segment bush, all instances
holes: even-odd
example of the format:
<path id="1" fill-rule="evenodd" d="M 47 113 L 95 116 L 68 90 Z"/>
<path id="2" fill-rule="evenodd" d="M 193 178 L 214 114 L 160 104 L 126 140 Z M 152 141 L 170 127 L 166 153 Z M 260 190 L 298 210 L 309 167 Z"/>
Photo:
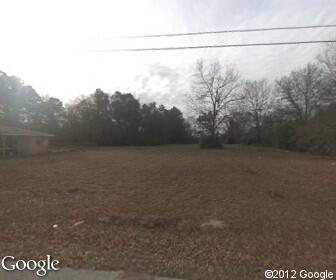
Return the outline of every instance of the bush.
<path id="1" fill-rule="evenodd" d="M 290 150 L 294 150 L 297 148 L 296 131 L 298 124 L 297 124 L 293 122 L 285 122 L 281 123 L 276 126 L 275 135 L 275 143 L 276 147 L 283 149 Z"/>
<path id="2" fill-rule="evenodd" d="M 313 120 L 308 123 L 304 126 L 298 129 L 298 146 L 301 150 L 323 155 L 336 155 L 336 126 L 333 126 L 331 120 L 318 118 L 318 119 Z"/>
<path id="3" fill-rule="evenodd" d="M 200 148 L 203 149 L 221 149 L 222 147 L 222 143 L 220 138 L 216 136 L 202 136 L 200 139 Z"/>

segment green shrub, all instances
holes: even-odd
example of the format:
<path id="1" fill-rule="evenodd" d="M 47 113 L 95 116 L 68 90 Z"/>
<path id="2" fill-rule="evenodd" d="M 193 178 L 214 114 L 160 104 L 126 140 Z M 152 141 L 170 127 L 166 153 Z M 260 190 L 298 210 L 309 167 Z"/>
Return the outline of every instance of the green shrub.
<path id="1" fill-rule="evenodd" d="M 220 149 L 222 148 L 222 144 L 221 139 L 217 136 L 202 136 L 200 139 L 200 148 L 203 149 Z"/>

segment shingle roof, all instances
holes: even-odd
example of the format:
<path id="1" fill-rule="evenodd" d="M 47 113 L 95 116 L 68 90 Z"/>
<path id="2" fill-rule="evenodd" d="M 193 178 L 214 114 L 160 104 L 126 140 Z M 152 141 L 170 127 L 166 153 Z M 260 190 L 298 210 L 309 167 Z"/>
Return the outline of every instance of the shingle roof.
<path id="1" fill-rule="evenodd" d="M 42 132 L 24 129 L 19 128 L 0 125 L 0 137 L 1 135 L 6 136 L 31 136 L 46 137 L 50 137 L 54 136 L 54 135 Z"/>

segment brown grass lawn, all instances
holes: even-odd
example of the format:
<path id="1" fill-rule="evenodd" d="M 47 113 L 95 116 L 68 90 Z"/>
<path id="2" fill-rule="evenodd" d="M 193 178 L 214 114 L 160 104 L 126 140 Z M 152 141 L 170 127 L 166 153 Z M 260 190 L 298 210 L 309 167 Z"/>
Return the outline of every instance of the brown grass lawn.
<path id="1" fill-rule="evenodd" d="M 268 149 L 238 146 L 228 146 L 222 151 L 199 150 L 197 146 L 189 145 L 180 146 L 104 148 L 91 149 L 0 161 L 0 251 L 3 256 L 8 254 L 29 259 L 42 257 L 49 254 L 60 260 L 64 266 L 100 269 L 123 269 L 152 272 L 162 275 L 171 275 L 195 279 L 224 279 L 222 275 L 247 274 L 249 280 L 266 268 L 294 268 L 319 269 L 334 268 L 336 263 L 336 166 L 332 160 L 309 155 Z M 223 228 L 199 227 L 210 220 L 220 220 L 223 224 Z M 79 220 L 84 222 L 74 226 Z"/>

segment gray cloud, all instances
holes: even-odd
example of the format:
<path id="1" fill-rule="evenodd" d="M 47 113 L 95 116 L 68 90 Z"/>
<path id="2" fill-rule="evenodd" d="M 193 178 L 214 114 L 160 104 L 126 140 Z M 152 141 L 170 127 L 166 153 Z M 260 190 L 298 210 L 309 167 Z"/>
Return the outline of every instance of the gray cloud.
<path id="1" fill-rule="evenodd" d="M 135 80 L 135 95 L 139 98 L 141 102 L 146 103 L 155 101 L 159 104 L 163 104 L 169 107 L 176 106 L 183 107 L 184 104 L 183 99 L 184 93 L 189 90 L 190 86 L 189 87 L 190 80 L 189 69 L 184 69 L 181 67 L 177 68 L 173 68 L 168 66 L 164 66 L 157 63 L 156 64 L 148 65 L 147 68 L 142 75 L 138 75 Z"/>

